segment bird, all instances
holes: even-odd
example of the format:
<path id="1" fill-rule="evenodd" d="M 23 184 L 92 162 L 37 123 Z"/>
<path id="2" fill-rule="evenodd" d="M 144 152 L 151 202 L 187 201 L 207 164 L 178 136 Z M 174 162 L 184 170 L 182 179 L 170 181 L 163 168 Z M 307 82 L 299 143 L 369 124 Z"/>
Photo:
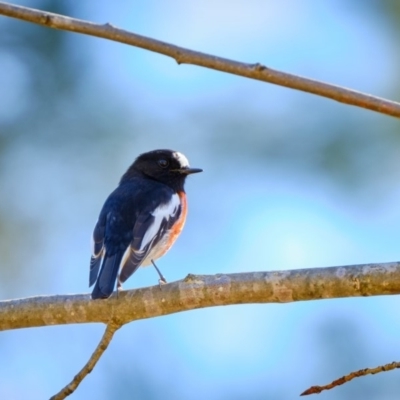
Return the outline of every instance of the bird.
<path id="1" fill-rule="evenodd" d="M 109 298 L 114 290 L 117 279 L 117 293 L 127 279 L 141 266 L 154 265 L 160 278 L 160 285 L 167 282 L 153 261 L 164 255 L 171 247 L 182 231 L 187 215 L 187 200 L 184 188 L 186 177 L 191 174 L 202 172 L 201 168 L 191 168 L 187 158 L 180 152 L 168 149 L 161 149 L 147 152 L 139 155 L 123 175 L 117 187 L 107 198 L 102 208 L 93 232 L 92 249 L 92 254 L 90 262 L 89 287 L 94 286 L 91 296 L 92 300 Z"/>

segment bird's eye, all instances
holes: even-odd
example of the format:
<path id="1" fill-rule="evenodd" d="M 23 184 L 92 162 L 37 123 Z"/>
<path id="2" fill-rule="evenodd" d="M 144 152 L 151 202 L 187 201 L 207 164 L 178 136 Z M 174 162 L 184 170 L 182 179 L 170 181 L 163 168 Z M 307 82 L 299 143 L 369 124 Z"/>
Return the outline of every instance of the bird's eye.
<path id="1" fill-rule="evenodd" d="M 163 167 L 161 168 L 166 168 L 169 164 L 169 162 L 168 161 L 164 159 L 160 159 L 158 162 L 159 166 Z"/>

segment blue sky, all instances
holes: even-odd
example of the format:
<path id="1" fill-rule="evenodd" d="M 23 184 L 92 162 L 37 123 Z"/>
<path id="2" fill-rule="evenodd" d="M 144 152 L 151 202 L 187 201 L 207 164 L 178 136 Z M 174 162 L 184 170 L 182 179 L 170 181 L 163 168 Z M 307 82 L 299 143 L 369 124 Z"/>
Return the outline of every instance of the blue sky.
<path id="1" fill-rule="evenodd" d="M 398 260 L 400 215 L 398 188 L 379 193 L 366 190 L 354 195 L 329 180 L 321 171 L 293 170 L 289 160 L 262 162 L 246 153 L 248 144 L 282 139 L 272 122 L 286 123 L 300 134 L 292 147 L 325 140 L 323 128 L 331 123 L 331 118 L 354 118 L 348 136 L 365 129 L 365 123 L 385 128 L 386 118 L 291 90 L 191 66 L 175 64 L 175 60 L 116 43 L 70 34 L 74 55 L 88 62 L 78 101 L 100 103 L 110 114 L 94 113 L 92 117 L 113 127 L 116 109 L 124 117 L 103 137 L 82 143 L 73 158 L 70 153 L 34 139 L 17 141 L 4 158 L 5 169 L 13 172 L 2 177 L 8 212 L 23 221 L 32 221 L 37 237 L 22 252 L 30 253 L 29 266 L 18 274 L 19 284 L 3 290 L 9 296 L 87 292 L 90 235 L 103 201 L 115 186 L 120 176 L 138 154 L 149 149 L 168 147 L 185 152 L 193 166 L 204 168 L 204 173 L 188 179 L 189 215 L 184 233 L 171 251 L 157 263 L 169 282 L 180 279 L 190 273 L 207 274 L 330 266 Z M 347 299 L 279 305 L 234 306 L 196 311 L 132 323 L 120 330 L 94 371 L 71 398 L 155 398 L 196 399 L 295 398 L 310 385 L 327 383 L 353 370 L 387 363 L 399 358 L 397 354 L 399 325 L 392 312 L 400 304 L 397 296 L 365 299 Z M 193 49 L 246 62 L 261 62 L 267 66 L 392 98 L 391 86 L 397 72 L 390 27 L 381 15 L 343 2 L 250 1 L 133 2 L 82 4 L 73 16 L 101 23 L 108 22 L 125 29 Z M 7 363 L 0 370 L 5 383 L 0 386 L 0 398 L 47 398 L 66 384 L 87 360 L 104 330 L 103 325 L 40 328 L 2 333 L 0 345 Z M 384 376 L 365 378 L 320 396 L 325 399 L 350 398 L 368 394 L 370 399 L 394 399 L 399 386 L 393 372 Z M 1 53 L 10 76 L 2 80 L 7 95 L 1 98 L 0 118 L 18 114 L 18 108 L 27 106 L 14 92 L 25 88 L 24 65 Z M 246 137 L 229 136 L 229 131 L 205 130 L 207 119 L 221 110 L 237 121 L 246 121 Z M 156 272 L 148 268 L 139 270 L 124 286 L 130 288 L 157 284 Z M 380 177 L 390 183 L 397 175 L 398 161 L 381 157 L 393 175 Z M 260 118 L 262 130 L 248 123 L 251 118 L 248 109 Z M 65 103 L 65 124 L 73 125 L 74 117 Z M 214 140 L 220 136 L 227 138 L 226 148 Z M 129 134 L 131 127 L 139 126 L 144 132 Z M 123 133 L 117 130 L 124 123 Z"/>

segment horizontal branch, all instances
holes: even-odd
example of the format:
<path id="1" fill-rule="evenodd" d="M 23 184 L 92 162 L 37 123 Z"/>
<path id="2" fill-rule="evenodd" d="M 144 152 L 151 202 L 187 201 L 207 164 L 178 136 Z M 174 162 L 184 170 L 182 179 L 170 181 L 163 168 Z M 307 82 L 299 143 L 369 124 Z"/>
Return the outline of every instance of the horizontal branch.
<path id="1" fill-rule="evenodd" d="M 109 24 L 102 25 L 67 17 L 52 13 L 0 2 L 0 15 L 16 18 L 52 28 L 94 36 L 134 46 L 174 58 L 178 64 L 191 64 L 266 82 L 310 93 L 332 99 L 339 102 L 360 107 L 396 117 L 400 117 L 400 103 L 388 100 L 341 87 L 306 78 L 275 70 L 258 63 L 252 64 L 244 63 L 203 53 L 191 50 L 119 29 Z"/>
<path id="2" fill-rule="evenodd" d="M 259 303 L 284 303 L 298 301 L 352 297 L 400 294 L 400 262 L 349 266 L 278 271 L 208 275 L 189 275 L 183 280 L 164 285 L 119 292 L 118 298 L 114 295 L 108 300 L 91 300 L 89 295 L 71 295 L 41 296 L 0 302 L 0 330 L 78 323 L 108 322 L 112 319 L 116 324 L 121 325 L 136 320 L 165 315 L 194 309 L 225 305 Z"/>

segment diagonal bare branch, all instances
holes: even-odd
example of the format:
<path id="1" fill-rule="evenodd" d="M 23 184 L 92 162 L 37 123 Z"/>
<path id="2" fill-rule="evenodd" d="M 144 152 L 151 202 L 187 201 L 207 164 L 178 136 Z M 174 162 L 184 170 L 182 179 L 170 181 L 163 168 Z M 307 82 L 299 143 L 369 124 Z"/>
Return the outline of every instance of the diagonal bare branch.
<path id="1" fill-rule="evenodd" d="M 283 303 L 287 302 L 350 297 L 400 294 L 400 262 L 337 267 L 317 268 L 295 270 L 209 275 L 189 275 L 183 280 L 164 285 L 119 292 L 119 297 L 113 296 L 107 300 L 91 300 L 89 295 L 73 295 L 41 296 L 0 302 L 0 331 L 13 329 L 54 325 L 96 322 L 108 323 L 111 315 L 116 322 L 121 325 L 136 320 L 165 315 L 194 309 L 224 305 L 259 303 Z"/>
<path id="2" fill-rule="evenodd" d="M 109 24 L 101 25 L 56 14 L 2 2 L 0 2 L 0 15 L 19 19 L 56 29 L 70 31 L 106 39 L 127 44 L 171 57 L 176 60 L 178 64 L 191 64 L 228 73 L 274 84 L 310 93 L 332 99 L 339 102 L 375 111 L 384 114 L 400 118 L 400 103 L 388 100 L 353 90 L 275 70 L 258 63 L 250 64 L 219 57 L 191 50 L 119 29 Z"/>
<path id="3" fill-rule="evenodd" d="M 113 337 L 115 332 L 120 328 L 120 325 L 113 322 L 110 322 L 107 326 L 102 338 L 99 343 L 92 355 L 88 361 L 85 365 L 73 379 L 69 384 L 62 389 L 56 394 L 49 399 L 51 400 L 63 400 L 75 391 L 84 378 L 91 372 L 110 343 Z"/>
<path id="4" fill-rule="evenodd" d="M 303 392 L 300 396 L 303 396 L 313 394 L 318 394 L 325 390 L 329 390 L 336 387 L 346 383 L 354 379 L 359 377 L 364 376 L 371 374 L 377 374 L 377 373 L 390 371 L 400 367 L 400 362 L 393 362 L 388 364 L 387 364 L 373 368 L 367 368 L 352 372 L 351 373 L 340 378 L 334 381 L 329 384 L 322 386 L 313 386 Z"/>

